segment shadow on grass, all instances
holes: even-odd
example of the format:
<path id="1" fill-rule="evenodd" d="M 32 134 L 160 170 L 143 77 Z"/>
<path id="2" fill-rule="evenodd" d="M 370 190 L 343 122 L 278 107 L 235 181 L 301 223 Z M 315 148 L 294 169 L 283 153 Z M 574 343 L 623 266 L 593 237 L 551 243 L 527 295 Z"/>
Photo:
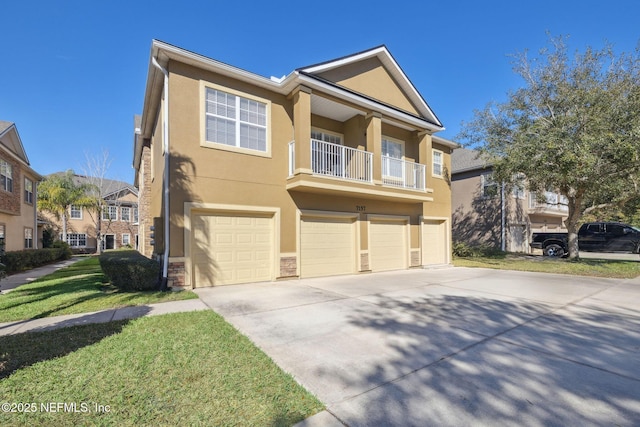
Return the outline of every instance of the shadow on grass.
<path id="1" fill-rule="evenodd" d="M 60 329 L 37 332 L 31 332 L 5 336 L 0 336 L 0 379 L 8 377 L 17 370 L 30 366 L 36 363 L 64 356 L 84 347 L 92 345 L 107 337 L 120 333 L 129 320 L 124 320 L 105 323 L 73 326 Z"/>

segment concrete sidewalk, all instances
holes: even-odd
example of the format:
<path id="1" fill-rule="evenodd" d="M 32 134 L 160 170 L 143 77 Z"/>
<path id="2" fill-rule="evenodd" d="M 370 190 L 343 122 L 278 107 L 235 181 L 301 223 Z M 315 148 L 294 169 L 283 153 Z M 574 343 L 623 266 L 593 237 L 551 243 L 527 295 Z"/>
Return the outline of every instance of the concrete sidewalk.
<path id="1" fill-rule="evenodd" d="M 72 257 L 71 259 L 60 261 L 20 273 L 18 273 L 8 276 L 0 281 L 0 293 L 5 293 L 25 284 L 32 282 L 43 276 L 50 274 L 60 269 L 73 264 L 83 259 L 82 257 Z"/>
<path id="2" fill-rule="evenodd" d="M 190 300 L 173 301 L 162 303 L 152 304 L 141 306 L 126 307 L 95 312 L 75 314 L 19 321 L 3 323 L 0 323 L 0 336 L 10 335 L 19 333 L 30 332 L 36 332 L 72 326 L 96 323 L 105 323 L 113 321 L 138 318 L 140 317 L 201 310 L 210 310 L 200 299 L 192 299 Z"/>
<path id="3" fill-rule="evenodd" d="M 66 315 L 51 317 L 18 321 L 4 323 L 0 323 L 0 336 L 4 336 L 19 333 L 41 331 L 71 326 L 95 323 L 101 323 L 134 318 L 172 313 L 211 309 L 199 298 L 190 300 L 174 301 L 140 306 L 126 307 L 95 312 Z M 73 257 L 73 258 L 30 270 L 25 272 L 12 275 L 0 281 L 0 296 L 18 287 L 31 282 L 41 277 L 73 264 L 83 259 L 82 257 Z"/>

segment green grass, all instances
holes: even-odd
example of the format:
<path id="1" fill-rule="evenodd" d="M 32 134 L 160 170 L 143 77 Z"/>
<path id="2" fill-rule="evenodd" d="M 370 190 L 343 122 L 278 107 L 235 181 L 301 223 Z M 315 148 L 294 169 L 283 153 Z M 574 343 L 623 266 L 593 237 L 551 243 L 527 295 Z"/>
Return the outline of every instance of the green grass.
<path id="1" fill-rule="evenodd" d="M 6 322 L 70 314 L 98 311 L 106 309 L 149 304 L 177 300 L 197 298 L 192 292 L 122 292 L 109 284 L 102 273 L 97 257 L 92 257 L 80 261 L 70 266 L 43 277 L 29 284 L 21 286 L 8 293 L 0 294 L 0 322 Z"/>
<path id="2" fill-rule="evenodd" d="M 498 269 L 565 274 L 587 276 L 613 278 L 634 278 L 640 276 L 640 262 L 596 259 L 581 259 L 577 260 L 561 259 L 556 259 L 539 256 L 523 256 L 502 254 L 493 256 L 460 258 L 454 256 L 453 265 L 461 267 L 489 268 Z"/>
<path id="3" fill-rule="evenodd" d="M 322 404 L 280 369 L 245 337 L 212 311 L 198 311 L 101 324 L 79 326 L 44 332 L 19 334 L 0 338 L 0 402 L 34 402 L 38 411 L 34 413 L 0 413 L 0 426 L 54 425 L 59 426 L 136 426 L 143 425 L 290 426 L 323 409 Z M 87 405 L 88 413 L 63 412 L 43 413 L 41 404 L 48 402 L 75 403 L 79 411 L 83 403 Z M 95 413 L 96 404 L 109 408 L 109 412 Z"/>

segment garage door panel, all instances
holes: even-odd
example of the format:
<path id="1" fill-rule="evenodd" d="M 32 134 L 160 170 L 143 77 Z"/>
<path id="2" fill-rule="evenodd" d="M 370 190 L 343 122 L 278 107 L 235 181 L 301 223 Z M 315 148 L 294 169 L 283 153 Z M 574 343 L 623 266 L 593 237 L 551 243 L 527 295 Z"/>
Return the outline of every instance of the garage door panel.
<path id="1" fill-rule="evenodd" d="M 196 286 L 207 286 L 272 280 L 272 263 L 274 251 L 273 222 L 273 217 L 245 216 L 241 214 L 215 215 L 207 215 L 203 214 L 195 216 L 193 222 L 194 232 L 192 256 L 194 267 L 194 278 Z"/>
<path id="2" fill-rule="evenodd" d="M 300 273 L 301 277 L 312 277 L 343 274 L 352 274 L 355 270 L 355 224 L 353 219 L 337 219 L 303 218 L 301 225 L 301 235 L 300 248 L 301 256 Z"/>
<path id="3" fill-rule="evenodd" d="M 372 271 L 381 271 L 403 269 L 408 268 L 407 261 L 408 244 L 406 233 L 406 222 L 390 221 L 371 221 L 369 231 L 370 239 L 369 246 L 370 260 Z"/>

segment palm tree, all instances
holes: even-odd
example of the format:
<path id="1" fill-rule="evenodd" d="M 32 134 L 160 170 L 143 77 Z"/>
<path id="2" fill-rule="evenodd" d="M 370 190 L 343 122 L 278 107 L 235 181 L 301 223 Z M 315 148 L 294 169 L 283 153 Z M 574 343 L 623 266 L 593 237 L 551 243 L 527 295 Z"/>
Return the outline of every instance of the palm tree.
<path id="1" fill-rule="evenodd" d="M 51 175 L 39 184 L 38 189 L 38 204 L 40 208 L 49 212 L 62 222 L 62 240 L 67 242 L 67 225 L 69 209 L 71 205 L 82 206 L 88 206 L 92 201 L 86 196 L 88 188 L 86 184 L 76 184 L 73 170 L 69 170 L 64 173 Z"/>

